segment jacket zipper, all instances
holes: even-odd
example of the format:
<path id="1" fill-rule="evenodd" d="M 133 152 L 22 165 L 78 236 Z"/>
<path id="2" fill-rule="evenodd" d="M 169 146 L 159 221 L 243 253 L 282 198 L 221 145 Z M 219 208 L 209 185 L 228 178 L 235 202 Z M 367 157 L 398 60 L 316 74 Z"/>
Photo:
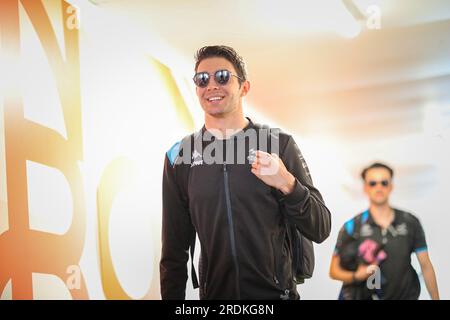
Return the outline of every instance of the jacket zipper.
<path id="1" fill-rule="evenodd" d="M 232 254 L 235 267 L 237 275 L 237 283 L 238 299 L 240 299 L 240 295 L 239 274 L 239 267 L 237 258 L 237 254 L 235 240 L 234 231 L 233 216 L 231 208 L 230 193 L 229 188 L 228 177 L 228 173 L 226 163 L 224 163 L 223 167 L 224 179 L 224 183 L 226 200 L 227 212 L 227 216 L 228 220 Z"/>

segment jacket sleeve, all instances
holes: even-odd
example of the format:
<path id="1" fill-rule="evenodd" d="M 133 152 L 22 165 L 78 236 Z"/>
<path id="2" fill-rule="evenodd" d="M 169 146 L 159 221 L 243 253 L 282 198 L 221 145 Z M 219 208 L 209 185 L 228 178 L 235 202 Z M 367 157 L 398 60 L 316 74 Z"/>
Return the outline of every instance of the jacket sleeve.
<path id="1" fill-rule="evenodd" d="M 280 156 L 288 171 L 296 178 L 294 190 L 289 194 L 285 196 L 279 192 L 279 197 L 284 207 L 288 219 L 291 223 L 295 223 L 301 233 L 309 239 L 317 243 L 321 243 L 329 236 L 331 228 L 331 213 L 325 205 L 319 190 L 314 187 L 307 165 L 300 151 L 293 138 L 290 136 Z"/>
<path id="2" fill-rule="evenodd" d="M 195 231 L 190 218 L 187 202 L 181 195 L 180 187 L 177 183 L 175 175 L 177 167 L 173 165 L 166 154 L 165 159 L 163 176 L 162 197 L 162 248 L 160 266 L 160 279 L 161 295 L 162 299 L 175 299 L 180 300 L 185 299 L 186 284 L 188 277 L 187 268 L 187 264 L 189 257 L 189 249 L 192 237 L 195 236 Z"/>

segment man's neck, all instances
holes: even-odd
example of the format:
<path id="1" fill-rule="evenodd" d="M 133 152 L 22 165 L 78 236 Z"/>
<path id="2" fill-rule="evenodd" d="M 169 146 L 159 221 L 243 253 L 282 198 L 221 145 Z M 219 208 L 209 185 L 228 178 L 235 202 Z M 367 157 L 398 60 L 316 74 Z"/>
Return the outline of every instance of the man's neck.
<path id="1" fill-rule="evenodd" d="M 217 137 L 221 139 L 226 139 L 231 135 L 241 130 L 247 126 L 249 122 L 244 116 L 242 112 L 238 112 L 238 113 L 231 115 L 223 117 L 216 117 L 206 114 L 205 115 L 205 128 L 210 131 L 215 135 L 219 132 L 221 133 L 221 137 Z"/>
<path id="2" fill-rule="evenodd" d="M 382 205 L 371 204 L 369 209 L 372 216 L 375 221 L 376 222 L 380 222 L 384 225 L 388 224 L 393 221 L 394 212 L 392 208 L 390 207 L 388 203 L 386 203 Z"/>

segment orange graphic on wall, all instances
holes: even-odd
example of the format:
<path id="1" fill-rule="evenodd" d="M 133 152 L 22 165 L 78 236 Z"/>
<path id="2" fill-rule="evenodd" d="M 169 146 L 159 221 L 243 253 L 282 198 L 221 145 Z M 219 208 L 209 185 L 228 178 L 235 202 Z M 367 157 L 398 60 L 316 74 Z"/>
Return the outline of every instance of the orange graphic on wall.
<path id="1" fill-rule="evenodd" d="M 0 293 L 10 279 L 13 299 L 33 299 L 32 273 L 52 274 L 59 277 L 65 284 L 69 275 L 66 270 L 78 265 L 84 245 L 86 217 L 82 178 L 78 163 L 83 158 L 82 149 L 79 49 L 78 29 L 72 27 L 66 22 L 73 18 L 73 8 L 65 1 L 51 1 L 47 5 L 61 7 L 64 35 L 65 57 L 61 54 L 53 27 L 42 1 L 34 0 L 1 0 L 0 5 L 0 16 L 1 48 L 4 61 L 13 74 L 8 75 L 4 100 L 4 127 L 6 168 L 7 202 L 9 229 L 0 236 Z M 21 38 L 20 19 L 29 19 L 38 37 L 49 63 L 57 88 L 62 109 L 67 139 L 56 131 L 28 120 L 24 116 L 23 100 L 21 96 L 18 82 L 13 75 L 19 73 L 19 63 L 21 55 Z M 65 177 L 70 188 L 73 204 L 72 222 L 67 232 L 63 236 L 30 229 L 29 221 L 26 161 L 32 161 L 59 170 Z M 74 288 L 67 287 L 73 299 L 87 299 L 88 295 L 82 273 L 80 285 Z M 27 17 L 19 16 L 19 6 L 24 7 Z"/>

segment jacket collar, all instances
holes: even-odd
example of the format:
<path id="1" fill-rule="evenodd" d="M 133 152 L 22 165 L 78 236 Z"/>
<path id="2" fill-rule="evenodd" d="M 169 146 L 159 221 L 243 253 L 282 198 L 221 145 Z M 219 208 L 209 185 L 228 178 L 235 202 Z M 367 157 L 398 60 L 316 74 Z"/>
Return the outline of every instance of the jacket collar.
<path id="1" fill-rule="evenodd" d="M 253 128 L 255 126 L 253 122 L 249 117 L 244 117 L 249 121 L 248 123 L 243 129 L 230 136 L 227 140 L 233 139 L 234 138 L 241 139 L 245 138 L 245 134 L 244 134 L 248 129 Z M 204 135 L 207 130 L 205 124 L 204 124 L 201 130 L 202 136 Z M 216 140 L 215 135 L 214 137 L 213 135 L 211 140 Z"/>

